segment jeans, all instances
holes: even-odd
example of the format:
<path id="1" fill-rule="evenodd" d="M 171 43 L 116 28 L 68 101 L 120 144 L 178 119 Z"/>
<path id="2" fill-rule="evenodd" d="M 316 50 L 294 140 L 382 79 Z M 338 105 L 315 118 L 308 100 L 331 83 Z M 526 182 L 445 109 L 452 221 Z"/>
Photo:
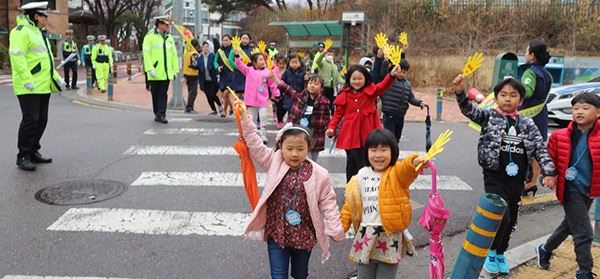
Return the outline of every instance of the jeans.
<path id="1" fill-rule="evenodd" d="M 383 127 L 393 133 L 395 137 L 397 142 L 401 139 L 404 123 L 404 116 L 400 117 L 394 116 L 387 114 L 384 113 L 383 118 Z"/>
<path id="2" fill-rule="evenodd" d="M 574 248 L 578 265 L 580 270 L 586 270 L 591 271 L 593 267 L 593 260 L 591 251 L 591 247 L 593 235 L 593 231 L 589 217 L 589 210 L 593 200 L 588 197 L 577 192 L 572 192 L 567 189 L 565 191 L 565 199 L 563 208 L 565 212 L 565 216 L 562 222 L 555 230 L 545 243 L 544 248 L 547 252 L 552 253 L 569 235 L 573 235 Z"/>
<path id="3" fill-rule="evenodd" d="M 45 130 L 47 123 L 50 94 L 28 94 L 17 96 L 20 106 L 22 114 L 22 118 L 18 132 L 18 148 L 19 152 L 17 156 L 21 157 L 30 155 L 36 152 L 41 148 L 40 144 L 40 140 Z"/>
<path id="4" fill-rule="evenodd" d="M 392 279 L 396 278 L 397 268 L 398 270 L 398 264 L 388 264 L 380 262 L 375 260 L 371 260 L 368 264 L 358 264 L 358 279 Z"/>
<path id="5" fill-rule="evenodd" d="M 308 266 L 311 253 L 311 250 L 300 250 L 288 247 L 282 249 L 274 240 L 270 239 L 267 242 L 271 276 L 272 279 L 287 279 L 290 264 L 291 262 L 291 276 L 295 279 L 303 279 L 308 277 Z"/>

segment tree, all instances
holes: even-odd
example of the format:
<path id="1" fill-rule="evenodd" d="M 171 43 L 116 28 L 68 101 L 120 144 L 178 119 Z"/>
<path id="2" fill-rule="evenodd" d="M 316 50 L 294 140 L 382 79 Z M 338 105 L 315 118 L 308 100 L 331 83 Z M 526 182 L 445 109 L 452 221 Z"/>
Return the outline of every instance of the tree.
<path id="1" fill-rule="evenodd" d="M 232 13 L 239 12 L 248 12 L 253 10 L 259 7 L 265 7 L 270 11 L 274 11 L 274 8 L 270 5 L 274 2 L 271 0 L 231 0 L 227 1 L 217 0 L 206 0 L 205 3 L 208 4 L 211 10 L 217 12 L 221 15 L 220 19 L 217 21 L 221 22 L 225 21 Z M 276 0 L 275 3 L 280 10 L 286 9 L 287 7 L 285 0 Z"/>
<path id="2" fill-rule="evenodd" d="M 119 19 L 126 11 L 130 10 L 142 0 L 129 0 L 131 1 L 123 0 L 84 0 L 87 5 L 94 16 L 96 16 L 100 24 L 103 28 L 108 38 L 114 39 L 116 32 L 119 28 L 117 28 Z"/>

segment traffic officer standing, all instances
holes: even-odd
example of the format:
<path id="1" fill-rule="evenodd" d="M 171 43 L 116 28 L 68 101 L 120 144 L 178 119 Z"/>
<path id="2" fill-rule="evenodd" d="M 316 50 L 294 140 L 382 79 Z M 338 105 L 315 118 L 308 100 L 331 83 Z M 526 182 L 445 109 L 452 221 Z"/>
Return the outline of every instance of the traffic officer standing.
<path id="1" fill-rule="evenodd" d="M 22 116 L 18 134 L 18 143 L 17 166 L 24 170 L 32 171 L 36 169 L 36 163 L 51 163 L 52 159 L 43 157 L 39 152 L 41 139 L 47 123 L 50 93 L 59 91 L 64 82 L 54 67 L 53 55 L 44 28 L 47 23 L 48 14 L 46 10 L 48 2 L 34 2 L 21 6 L 24 14 L 17 16 L 16 22 L 17 26 L 11 30 L 9 40 L 9 52 L 12 69 L 13 87 L 14 93 L 17 97 L 21 108 Z"/>
<path id="2" fill-rule="evenodd" d="M 82 61 L 84 67 L 86 67 L 86 72 L 91 70 L 93 72 L 91 73 L 92 79 L 92 85 L 96 82 L 95 71 L 93 68 L 91 57 L 93 46 L 94 46 L 95 38 L 93 35 L 88 35 L 86 38 L 88 43 L 82 47 L 81 53 L 81 57 Z"/>
<path id="3" fill-rule="evenodd" d="M 95 69 L 98 87 L 102 93 L 106 92 L 107 83 L 111 69 L 113 64 L 112 51 L 110 47 L 106 43 L 106 35 L 98 35 L 98 42 L 92 50 L 92 55 L 91 59 L 92 61 L 93 69 Z"/>
<path id="4" fill-rule="evenodd" d="M 72 38 L 73 32 L 72 30 L 67 30 L 65 33 L 65 39 L 58 44 L 57 49 L 57 55 L 61 60 L 63 64 L 64 74 L 64 79 L 66 83 L 66 89 L 79 89 L 77 86 L 78 72 L 77 74 L 78 66 L 81 64 L 77 44 Z M 74 53 L 75 57 L 66 62 L 64 62 L 69 56 Z M 70 74 L 71 72 L 73 77 L 71 85 L 70 84 Z"/>
<path id="5" fill-rule="evenodd" d="M 155 28 L 151 29 L 145 36 L 143 42 L 143 54 L 144 68 L 147 74 L 150 84 L 150 88 L 152 96 L 153 105 L 153 109 L 155 116 L 154 121 L 167 124 L 168 122 L 166 118 L 167 100 L 167 93 L 170 80 L 175 79 L 179 70 L 179 66 L 176 47 L 172 36 L 168 33 L 169 27 L 169 16 L 160 16 L 155 18 Z"/>

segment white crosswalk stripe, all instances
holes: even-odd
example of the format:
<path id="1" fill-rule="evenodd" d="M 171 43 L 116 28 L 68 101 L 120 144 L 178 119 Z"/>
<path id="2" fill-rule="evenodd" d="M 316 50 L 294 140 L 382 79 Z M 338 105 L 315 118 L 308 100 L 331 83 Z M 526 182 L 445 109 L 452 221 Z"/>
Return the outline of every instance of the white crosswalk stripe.
<path id="1" fill-rule="evenodd" d="M 4 279 L 131 279 L 129 278 L 105 277 L 90 277 L 78 276 L 74 277 L 66 276 L 42 276 L 22 275 L 7 275 L 1 278 Z"/>
<path id="2" fill-rule="evenodd" d="M 166 145 L 133 145 L 123 153 L 126 155 L 170 155 L 193 156 L 238 156 L 232 146 L 188 146 Z M 320 152 L 319 157 L 328 157 L 345 158 L 346 156 L 345 151 L 338 149 L 334 149 L 329 154 L 328 149 Z M 417 151 L 404 151 L 400 150 L 399 157 L 402 158 L 414 153 L 424 153 Z"/>
<path id="3" fill-rule="evenodd" d="M 211 128 L 165 128 L 161 129 L 150 129 L 144 132 L 145 135 L 184 135 L 207 136 L 223 135 L 228 136 L 237 136 L 239 135 L 236 129 Z M 275 130 L 267 130 L 267 134 L 275 134 L 278 132 Z"/>
<path id="4" fill-rule="evenodd" d="M 231 187 L 239 187 L 243 186 L 243 178 L 241 173 L 237 172 L 144 172 L 130 185 L 135 186 L 185 186 L 208 187 L 214 186 Z M 438 176 L 438 190 L 472 190 L 471 187 L 456 176 Z M 431 175 L 420 175 L 410 187 L 411 190 L 431 190 Z M 344 188 L 346 184 L 346 177 L 344 173 L 330 173 L 331 181 L 334 188 Z M 259 185 L 264 185 L 266 180 L 266 173 L 259 173 L 257 177 Z"/>

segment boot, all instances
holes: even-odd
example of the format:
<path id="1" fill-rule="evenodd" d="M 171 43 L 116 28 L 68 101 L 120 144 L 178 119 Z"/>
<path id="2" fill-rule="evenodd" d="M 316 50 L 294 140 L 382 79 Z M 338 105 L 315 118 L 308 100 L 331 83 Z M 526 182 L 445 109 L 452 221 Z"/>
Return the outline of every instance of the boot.
<path id="1" fill-rule="evenodd" d="M 52 162 L 52 158 L 45 158 L 38 152 L 36 152 L 32 154 L 31 157 L 32 162 L 37 163 L 50 163 Z"/>
<path id="2" fill-rule="evenodd" d="M 18 157 L 16 163 L 19 168 L 23 170 L 30 171 L 34 171 L 36 170 L 36 166 L 34 162 L 32 162 L 31 157 L 32 156 L 26 155 L 24 156 Z"/>

